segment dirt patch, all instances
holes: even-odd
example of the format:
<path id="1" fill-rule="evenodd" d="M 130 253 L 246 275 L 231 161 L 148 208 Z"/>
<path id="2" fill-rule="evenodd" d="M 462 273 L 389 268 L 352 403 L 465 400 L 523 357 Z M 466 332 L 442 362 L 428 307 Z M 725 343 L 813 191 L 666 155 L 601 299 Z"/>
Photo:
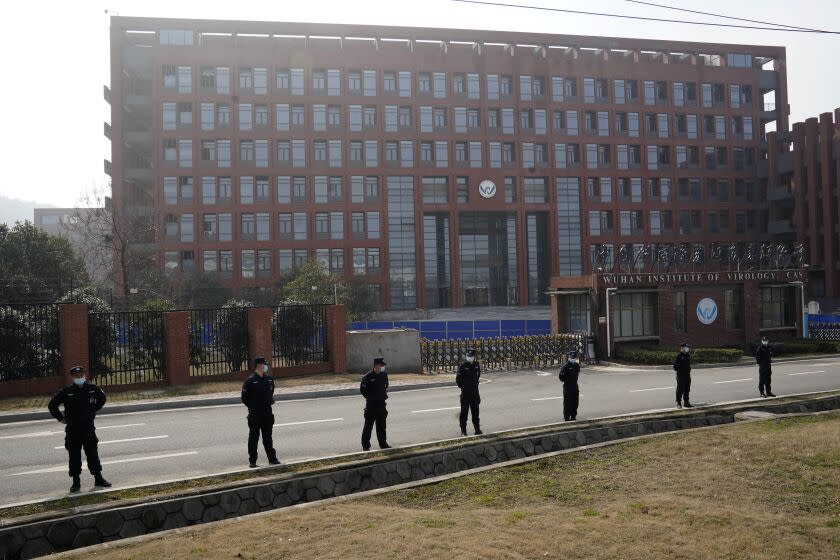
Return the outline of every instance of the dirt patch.
<path id="1" fill-rule="evenodd" d="M 214 528 L 197 528 L 139 545 L 117 547 L 96 553 L 98 558 L 439 558 L 675 559 L 838 558 L 840 548 L 840 412 L 820 416 L 740 424 L 685 434 L 676 434 L 558 456 L 511 468 L 493 470 L 428 486 L 346 503 L 290 510 Z"/>

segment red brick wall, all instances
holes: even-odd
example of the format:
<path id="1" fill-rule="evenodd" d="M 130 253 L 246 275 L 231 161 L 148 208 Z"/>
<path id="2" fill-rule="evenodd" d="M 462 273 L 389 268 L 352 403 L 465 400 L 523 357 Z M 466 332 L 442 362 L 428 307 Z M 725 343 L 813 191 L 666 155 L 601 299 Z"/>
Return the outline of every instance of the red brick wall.
<path id="1" fill-rule="evenodd" d="M 328 354 L 333 371 L 337 373 L 343 373 L 347 371 L 346 339 L 346 327 L 347 317 L 345 305 L 331 305 L 326 309 Z"/>
<path id="2" fill-rule="evenodd" d="M 253 371 L 255 365 L 254 361 L 256 357 L 264 357 L 270 361 L 272 354 L 272 344 L 271 329 L 272 309 L 264 307 L 247 309 L 248 347 L 248 358 L 249 370 Z"/>
<path id="3" fill-rule="evenodd" d="M 167 384 L 173 386 L 186 385 L 190 383 L 189 329 L 189 315 L 187 311 L 165 312 L 163 316 L 164 326 L 164 365 Z"/>
<path id="4" fill-rule="evenodd" d="M 61 304 L 59 308 L 58 315 L 60 339 L 60 350 L 61 354 L 60 365 L 61 374 L 67 383 L 71 382 L 69 372 L 70 368 L 81 365 L 90 371 L 88 332 L 88 306 L 84 304 Z"/>

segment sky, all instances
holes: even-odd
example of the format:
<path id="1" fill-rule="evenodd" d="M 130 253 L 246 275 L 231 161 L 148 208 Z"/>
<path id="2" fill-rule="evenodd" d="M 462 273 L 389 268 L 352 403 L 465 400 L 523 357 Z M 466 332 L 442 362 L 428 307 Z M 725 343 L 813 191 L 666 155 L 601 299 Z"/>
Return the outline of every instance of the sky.
<path id="1" fill-rule="evenodd" d="M 248 0 L 221 2 L 186 0 L 116 0 L 75 2 L 48 0 L 9 3 L 3 8 L 5 25 L 0 37 L 3 74 L 0 101 L 3 110 L 0 195 L 56 206 L 75 206 L 85 192 L 106 187 L 108 178 L 103 171 L 103 158 L 109 158 L 110 145 L 103 135 L 103 121 L 110 121 L 110 111 L 103 98 L 103 85 L 109 84 L 108 12 L 129 16 L 283 21 L 468 28 L 510 31 L 628 37 L 724 43 L 766 44 L 787 46 L 789 94 L 792 123 L 840 107 L 840 36 L 732 29 L 648 22 L 433 0 L 410 2 L 402 0 L 311 0 L 307 2 Z M 840 31 L 840 0 L 705 0 L 701 2 L 678 0 L 652 0 L 658 3 L 789 25 Z M 724 22 L 718 19 L 615 0 L 508 0 L 514 3 L 645 16 Z"/>

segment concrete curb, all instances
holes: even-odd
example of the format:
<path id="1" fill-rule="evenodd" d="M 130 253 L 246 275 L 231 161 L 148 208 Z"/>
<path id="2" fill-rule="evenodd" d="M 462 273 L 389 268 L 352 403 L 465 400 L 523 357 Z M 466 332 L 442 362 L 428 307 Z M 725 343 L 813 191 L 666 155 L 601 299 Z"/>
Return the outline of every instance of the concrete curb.
<path id="1" fill-rule="evenodd" d="M 125 403 L 108 405 L 99 412 L 97 416 L 102 416 L 114 414 L 215 406 L 241 404 L 240 396 L 209 397 L 193 399 L 149 401 L 137 403 Z M 350 396 L 361 396 L 357 387 L 352 388 L 275 394 L 275 402 Z M 39 411 L 0 413 L 0 424 L 53 419 L 47 410 Z M 392 386 L 388 389 L 390 393 L 411 390 L 456 386 L 454 381 L 422 383 Z"/>
<path id="2" fill-rule="evenodd" d="M 672 365 L 643 365 L 625 364 L 612 362 L 601 361 L 590 367 L 608 367 L 620 369 L 656 371 L 673 371 Z M 741 361 L 737 362 L 714 364 L 692 364 L 692 370 L 699 369 L 710 369 L 755 366 L 757 369 L 757 365 L 752 361 Z M 779 358 L 773 359 L 774 364 L 825 359 L 836 359 L 840 358 L 840 354 L 830 354 L 826 355 L 805 357 Z"/>

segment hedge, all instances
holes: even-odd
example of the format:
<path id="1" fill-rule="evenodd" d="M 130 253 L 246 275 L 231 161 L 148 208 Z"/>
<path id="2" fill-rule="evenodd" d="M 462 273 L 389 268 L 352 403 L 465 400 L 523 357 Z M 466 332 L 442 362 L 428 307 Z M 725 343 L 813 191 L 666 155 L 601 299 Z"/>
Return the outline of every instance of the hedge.
<path id="1" fill-rule="evenodd" d="M 778 356 L 802 354 L 840 353 L 840 343 L 836 342 L 805 339 L 797 339 L 778 342 L 771 342 L 770 346 L 773 354 Z M 751 354 L 754 354 L 759 344 L 751 342 L 750 347 Z"/>
<path id="2" fill-rule="evenodd" d="M 672 365 L 678 350 L 673 351 L 648 348 L 625 348 L 617 347 L 616 357 L 623 361 L 634 363 L 653 365 Z M 692 361 L 696 363 L 721 363 L 736 362 L 744 355 L 740 349 L 716 348 L 697 348 L 691 350 Z"/>

